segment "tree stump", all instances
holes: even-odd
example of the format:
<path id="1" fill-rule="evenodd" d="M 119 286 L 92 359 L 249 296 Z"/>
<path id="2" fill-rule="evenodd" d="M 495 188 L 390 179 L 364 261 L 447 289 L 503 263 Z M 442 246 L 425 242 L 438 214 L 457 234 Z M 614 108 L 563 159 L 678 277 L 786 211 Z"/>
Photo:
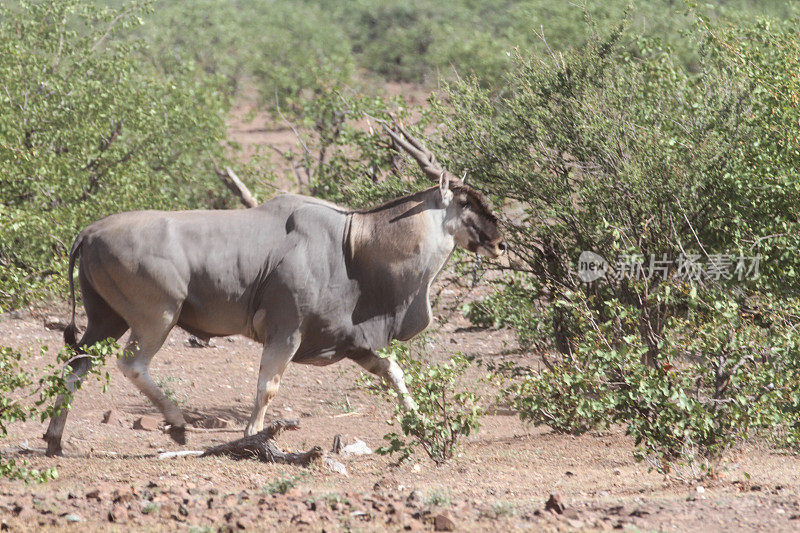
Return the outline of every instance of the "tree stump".
<path id="1" fill-rule="evenodd" d="M 201 456 L 226 456 L 236 459 L 257 459 L 263 462 L 289 464 L 307 466 L 315 462 L 320 462 L 323 455 L 322 450 L 318 445 L 306 452 L 285 452 L 278 447 L 274 440 L 283 430 L 297 430 L 299 426 L 299 421 L 282 419 L 274 422 L 257 434 L 207 449 Z"/>

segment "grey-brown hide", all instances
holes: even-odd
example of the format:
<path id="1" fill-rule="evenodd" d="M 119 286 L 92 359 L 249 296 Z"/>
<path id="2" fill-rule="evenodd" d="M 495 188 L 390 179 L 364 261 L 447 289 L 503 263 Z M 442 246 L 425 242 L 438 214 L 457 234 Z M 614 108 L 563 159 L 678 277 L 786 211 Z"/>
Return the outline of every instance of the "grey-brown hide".
<path id="1" fill-rule="evenodd" d="M 118 339 L 130 328 L 132 337 L 118 363 L 123 373 L 162 411 L 174 440 L 185 443 L 183 415 L 154 383 L 149 374 L 149 363 L 175 325 L 203 338 L 242 334 L 264 343 L 254 409 L 245 434 L 254 434 L 263 427 L 264 413 L 289 362 L 323 365 L 348 357 L 385 379 L 398 391 L 405 407 L 413 407 L 397 363 L 378 357 L 375 352 L 395 339 L 409 339 L 427 327 L 431 319 L 428 289 L 457 244 L 488 255 L 499 255 L 503 247 L 493 216 L 479 195 L 460 185 L 450 191 L 447 182 L 367 211 L 350 211 L 317 199 L 296 195 L 280 195 L 253 209 L 225 211 L 135 212 L 116 214 L 91 224 L 78 235 L 70 256 L 70 283 L 75 262 L 80 254 L 79 281 L 89 324 L 80 341 L 74 342 L 74 317 L 64 339 L 81 348 L 108 337 Z M 60 454 L 67 409 L 63 409 L 51 421 L 46 435 L 48 454 Z M 89 359 L 79 359 L 73 366 L 67 385 L 74 389 L 88 369 Z"/>

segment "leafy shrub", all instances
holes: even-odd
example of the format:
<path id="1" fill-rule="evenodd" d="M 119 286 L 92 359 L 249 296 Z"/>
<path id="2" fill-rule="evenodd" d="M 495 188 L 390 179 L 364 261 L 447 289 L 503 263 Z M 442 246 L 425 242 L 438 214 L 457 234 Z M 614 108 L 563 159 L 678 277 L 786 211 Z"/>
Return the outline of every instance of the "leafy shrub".
<path id="1" fill-rule="evenodd" d="M 301 120 L 296 129 L 299 136 L 296 148 L 282 154 L 292 168 L 300 191 L 356 208 L 374 205 L 382 201 L 401 196 L 430 185 L 429 179 L 423 177 L 415 165 L 401 169 L 403 157 L 389 147 L 388 138 L 378 121 L 403 120 L 409 113 L 401 98 L 388 99 L 356 93 L 338 84 L 329 86 L 325 85 L 316 88 L 316 97 L 302 101 L 295 113 Z"/>
<path id="2" fill-rule="evenodd" d="M 369 377 L 366 384 L 371 391 L 380 390 L 382 395 L 395 406 L 395 420 L 399 424 L 401 433 L 391 432 L 383 437 L 389 443 L 375 451 L 381 454 L 400 454 L 400 461 L 406 460 L 413 454 L 416 447 L 421 447 L 432 460 L 440 465 L 453 457 L 460 439 L 469 435 L 480 427 L 480 418 L 484 411 L 478 404 L 479 398 L 476 393 L 459 386 L 459 382 L 470 364 L 469 360 L 459 354 L 448 361 L 436 364 L 425 363 L 410 356 L 408 346 L 396 342 L 382 352 L 382 356 L 395 358 L 404 371 L 409 392 L 417 407 L 416 411 L 405 411 L 398 405 L 396 392 L 390 390 L 372 387 L 372 381 Z"/>
<path id="3" fill-rule="evenodd" d="M 765 327 L 765 321 L 775 323 L 790 317 L 783 302 L 777 307 L 761 301 L 759 317 L 755 317 L 723 295 L 715 294 L 694 301 L 698 308 L 691 317 L 675 319 L 668 330 L 672 339 L 665 358 L 656 368 L 640 363 L 648 348 L 632 335 L 625 343 L 611 348 L 613 322 L 598 324 L 596 329 L 586 334 L 574 353 L 552 357 L 546 370 L 537 373 L 525 372 L 504 389 L 504 394 L 525 420 L 575 434 L 620 423 L 636 441 L 636 459 L 649 461 L 660 472 L 670 472 L 675 463 L 691 468 L 696 475 L 698 466 L 710 473 L 727 449 L 749 436 L 752 430 L 772 432 L 781 428 L 790 436 L 797 426 L 796 399 L 798 394 L 797 367 L 800 357 L 789 329 Z M 578 304 L 573 308 L 576 314 L 596 323 L 599 317 Z M 608 313 L 621 314 L 626 310 L 616 303 Z"/>
<path id="4" fill-rule="evenodd" d="M 141 45 L 115 39 L 116 31 L 137 23 L 136 8 L 123 12 L 95 7 L 82 0 L 59 0 L 0 6 L 0 77 L 3 81 L 0 103 L 4 111 L 0 117 L 0 272 L 0 309 L 16 307 L 65 287 L 65 260 L 72 240 L 79 229 L 94 220 L 121 210 L 177 208 L 206 205 L 216 196 L 226 197 L 208 161 L 210 156 L 224 159 L 221 143 L 225 136 L 224 114 L 229 103 L 214 90 L 215 84 L 193 76 L 190 64 L 168 76 L 158 72 L 141 60 Z"/>
<path id="5" fill-rule="evenodd" d="M 536 343 L 549 336 L 549 329 L 546 322 L 541 319 L 543 311 L 536 305 L 538 290 L 530 284 L 530 280 L 520 276 L 509 275 L 493 283 L 494 291 L 488 296 L 479 300 L 474 300 L 463 305 L 462 310 L 465 316 L 474 324 L 482 327 L 493 328 L 513 328 L 516 332 L 522 349 L 529 349 Z"/>
<path id="6" fill-rule="evenodd" d="M 500 10 L 495 4 L 461 0 L 444 3 L 429 0 L 410 3 L 397 0 L 358 0 L 345 4 L 329 0 L 307 0 L 307 4 L 329 15 L 349 38 L 354 61 L 365 70 L 384 79 L 411 82 L 435 82 L 440 79 L 474 78 L 483 86 L 503 90 L 503 84 L 497 82 L 513 64 L 510 53 L 514 48 L 542 52 L 550 48 L 559 52 L 580 45 L 591 38 L 591 27 L 586 25 L 584 9 L 572 3 L 541 0 L 506 1 Z M 683 3 L 646 1 L 610 0 L 603 2 L 587 2 L 584 7 L 593 20 L 618 20 L 628 10 L 634 28 L 675 48 L 675 61 L 681 66 L 696 67 L 699 54 L 694 42 L 683 34 L 694 22 Z M 756 14 L 768 14 L 784 20 L 798 10 L 790 2 L 739 0 L 732 2 L 714 2 L 702 4 L 703 12 L 714 19 L 739 16 L 747 22 Z M 624 44 L 633 51 L 638 47 L 634 38 Z"/>
<path id="7" fill-rule="evenodd" d="M 695 37 L 701 53 L 696 73 L 679 65 L 670 49 L 630 34 L 624 25 L 594 36 L 585 45 L 565 54 L 519 55 L 500 99 L 471 81 L 452 84 L 438 113 L 449 124 L 442 153 L 451 156 L 451 167 L 469 169 L 475 185 L 507 201 L 506 236 L 511 243 L 510 265 L 518 276 L 470 315 L 477 321 L 511 324 L 529 337 L 532 323 L 542 323 L 556 356 L 546 356 L 549 367 L 505 388 L 525 418 L 565 431 L 580 432 L 618 422 L 637 440 L 637 458 L 652 460 L 655 467 L 666 472 L 675 461 L 711 467 L 724 451 L 754 430 L 779 430 L 790 440 L 796 436 L 798 383 L 785 378 L 794 375 L 798 358 L 790 334 L 797 326 L 797 315 L 784 311 L 795 306 L 800 268 L 798 261 L 797 183 L 800 154 L 797 137 L 798 35 L 796 25 L 779 26 L 762 20 L 754 29 L 720 29 L 698 16 Z M 760 257 L 759 277 L 730 269 L 715 275 L 709 266 L 725 255 Z M 598 252 L 607 262 L 603 276 L 590 284 L 583 281 L 574 267 L 582 251 Z M 657 270 L 658 260 L 674 266 L 691 257 L 703 262 L 703 276 L 676 269 Z M 518 295 L 520 277 L 530 299 Z M 641 49 L 631 52 L 624 43 L 638 42 Z"/>
<path id="8" fill-rule="evenodd" d="M 8 426 L 16 422 L 23 422 L 35 416 L 44 421 L 56 414 L 53 403 L 60 394 L 65 396 L 67 409 L 72 395 L 66 387 L 65 365 L 76 356 L 72 350 L 65 348 L 59 353 L 55 364 L 47 365 L 44 369 L 33 372 L 25 368 L 23 353 L 11 348 L 0 345 L 0 440 L 8 436 Z M 58 477 L 55 467 L 42 471 L 28 468 L 27 462 L 19 463 L 13 459 L 4 458 L 0 454 L 0 478 L 21 479 L 27 481 L 43 482 Z M 108 356 L 117 352 L 118 346 L 113 342 L 101 342 L 88 349 L 86 355 L 77 357 L 90 357 L 94 359 L 94 363 L 87 377 L 93 375 L 99 379 L 105 380 L 104 389 L 109 377 L 104 368 L 105 361 Z M 43 356 L 48 350 L 44 346 L 41 350 Z"/>
<path id="9" fill-rule="evenodd" d="M 271 108 L 277 100 L 299 96 L 302 91 L 315 86 L 321 81 L 347 81 L 353 73 L 349 41 L 342 30 L 317 9 L 303 2 L 243 0 L 236 2 L 224 0 L 204 0 L 193 2 L 162 2 L 137 35 L 141 35 L 151 44 L 148 55 L 159 69 L 168 73 L 181 72 L 189 65 L 198 69 L 201 77 L 211 75 L 222 79 L 222 88 L 231 95 L 254 85 L 259 91 L 262 103 Z"/>

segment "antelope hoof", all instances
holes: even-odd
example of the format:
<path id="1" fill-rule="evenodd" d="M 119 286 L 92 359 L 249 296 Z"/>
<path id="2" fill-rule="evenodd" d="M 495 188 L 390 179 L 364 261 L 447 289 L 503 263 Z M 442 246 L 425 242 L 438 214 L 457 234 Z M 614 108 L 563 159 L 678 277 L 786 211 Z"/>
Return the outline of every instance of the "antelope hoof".
<path id="1" fill-rule="evenodd" d="M 169 426 L 168 432 L 171 438 L 177 443 L 181 445 L 185 445 L 187 441 L 186 442 L 186 437 L 185 426 Z"/>

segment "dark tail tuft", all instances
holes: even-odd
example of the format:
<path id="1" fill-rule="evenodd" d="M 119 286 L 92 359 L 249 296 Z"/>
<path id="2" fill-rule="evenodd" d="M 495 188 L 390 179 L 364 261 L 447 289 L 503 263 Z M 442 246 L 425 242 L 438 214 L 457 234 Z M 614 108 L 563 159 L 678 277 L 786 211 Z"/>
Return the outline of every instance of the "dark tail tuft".
<path id="1" fill-rule="evenodd" d="M 64 331 L 64 341 L 66 345 L 74 349 L 77 349 L 77 337 L 76 335 L 77 331 L 77 327 L 74 322 L 66 327 Z"/>

